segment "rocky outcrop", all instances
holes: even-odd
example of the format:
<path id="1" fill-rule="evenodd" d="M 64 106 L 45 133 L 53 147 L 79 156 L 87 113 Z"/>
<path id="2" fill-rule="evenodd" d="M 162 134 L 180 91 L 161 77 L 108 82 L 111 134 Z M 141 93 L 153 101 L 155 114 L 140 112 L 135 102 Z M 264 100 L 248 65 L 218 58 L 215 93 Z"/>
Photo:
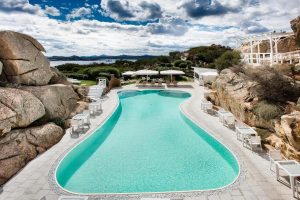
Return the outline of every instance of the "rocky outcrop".
<path id="1" fill-rule="evenodd" d="M 281 140 L 281 144 L 280 147 L 282 152 L 287 158 L 292 159 L 300 160 L 300 111 L 296 111 L 292 113 L 287 115 L 283 115 L 280 122 L 276 123 L 275 129 L 277 134 Z M 271 145 L 273 141 L 274 145 L 278 145 L 279 141 L 275 142 L 272 140 L 270 140 Z"/>
<path id="2" fill-rule="evenodd" d="M 53 75 L 50 69 L 50 64 L 46 57 L 42 54 L 45 50 L 39 42 L 33 38 L 27 35 L 11 31 L 0 31 L 0 59 L 4 66 L 3 71 L 10 82 L 19 84 L 30 85 L 44 85 L 48 84 Z"/>
<path id="3" fill-rule="evenodd" d="M 22 168 L 31 160 L 35 158 L 38 154 L 43 152 L 48 149 L 55 144 L 62 138 L 64 131 L 58 126 L 52 123 L 49 123 L 42 126 L 24 129 L 17 129 L 12 131 L 8 134 L 1 138 L 0 143 L 0 185 L 7 181 L 11 177 L 15 174 Z"/>
<path id="4" fill-rule="evenodd" d="M 52 70 L 53 75 L 49 83 L 50 84 L 58 84 L 71 85 L 71 84 L 67 79 L 59 70 L 55 68 L 51 68 L 51 72 Z"/>
<path id="5" fill-rule="evenodd" d="M 15 128 L 26 127 L 32 123 L 45 115 L 45 110 L 43 105 L 40 100 L 30 93 L 22 90 L 11 88 L 0 88 L 0 108 L 1 112 L 0 121 L 0 135 L 10 131 L 11 128 Z"/>
<path id="6" fill-rule="evenodd" d="M 298 17 L 292 20 L 291 23 L 291 27 L 295 34 L 297 43 L 300 48 L 300 16 L 298 16 Z"/>
<path id="7" fill-rule="evenodd" d="M 82 102 L 77 102 L 79 99 L 78 93 L 82 101 L 86 99 L 84 89 L 77 87 L 75 92 L 73 87 L 67 80 L 58 70 L 51 68 L 48 59 L 42 54 L 45 50 L 41 44 L 33 38 L 23 34 L 10 31 L 0 31 L 0 185 L 4 183 L 40 153 L 45 151 L 58 142 L 62 138 L 64 131 L 61 127 L 66 127 L 66 121 L 75 114 L 86 108 L 86 103 Z M 55 122 L 57 125 L 50 122 Z"/>
<path id="8" fill-rule="evenodd" d="M 288 143 L 292 146 L 297 150 L 299 151 L 300 149 L 300 112 L 298 111 L 296 111 L 288 115 L 283 115 L 281 118 L 280 126 L 277 128 L 277 132 L 278 132 L 280 136 L 287 139 Z"/>
<path id="9" fill-rule="evenodd" d="M 236 73 L 230 69 L 226 69 L 221 72 L 219 77 L 217 79 L 212 85 L 213 92 L 209 95 L 210 100 L 212 100 L 215 105 L 220 106 L 231 112 L 240 120 L 252 126 L 271 129 L 273 129 L 272 122 L 268 122 L 260 118 L 253 113 L 254 106 L 258 101 L 257 96 L 252 92 L 257 84 L 256 82 L 251 81 L 242 73 Z"/>
<path id="10" fill-rule="evenodd" d="M 65 119 L 69 118 L 71 113 L 74 111 L 77 106 L 77 101 L 80 99 L 73 89 L 71 85 L 55 84 L 57 85 L 50 85 L 38 87 L 27 86 L 22 87 L 22 90 L 25 90 L 31 93 L 37 98 L 41 101 L 45 108 L 46 113 L 43 119 L 46 120 L 61 119 Z"/>
<path id="11" fill-rule="evenodd" d="M 116 78 L 114 74 L 113 75 L 112 73 L 111 78 L 109 82 L 108 90 L 110 90 L 114 88 L 122 86 L 121 85 L 121 81 L 120 80 Z"/>
<path id="12" fill-rule="evenodd" d="M 281 149 L 282 153 L 286 158 L 300 160 L 300 111 L 298 111 L 298 102 L 286 102 L 285 109 L 285 113 L 291 113 L 282 115 L 280 118 L 267 121 L 258 116 L 254 109 L 262 102 L 256 95 L 255 91 L 257 90 L 258 83 L 249 78 L 246 74 L 236 69 L 225 69 L 220 74 L 216 81 L 212 85 L 213 92 L 209 94 L 208 98 L 215 104 L 222 107 L 231 112 L 235 115 L 237 119 L 242 121 L 251 126 L 261 128 L 256 130 L 264 130 L 268 132 L 268 136 L 262 131 L 257 131 L 262 134 L 263 142 L 270 145 L 275 148 Z"/>
<path id="13" fill-rule="evenodd" d="M 85 86 L 81 86 L 73 85 L 72 86 L 74 90 L 78 95 L 81 101 L 90 102 L 90 98 L 87 97 L 89 92 L 89 87 Z"/>

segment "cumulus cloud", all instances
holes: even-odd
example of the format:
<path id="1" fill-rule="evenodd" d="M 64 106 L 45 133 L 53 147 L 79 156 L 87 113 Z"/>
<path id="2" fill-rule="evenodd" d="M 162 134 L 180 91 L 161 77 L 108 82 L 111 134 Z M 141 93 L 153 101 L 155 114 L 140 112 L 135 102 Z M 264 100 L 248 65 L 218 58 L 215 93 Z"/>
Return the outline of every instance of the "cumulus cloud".
<path id="1" fill-rule="evenodd" d="M 161 6 L 157 3 L 144 0 L 145 1 L 141 1 L 115 0 L 102 0 L 101 3 L 102 12 L 106 15 L 113 18 L 117 20 L 138 21 L 148 21 L 155 20 L 162 17 L 162 11 L 163 13 Z"/>
<path id="2" fill-rule="evenodd" d="M 216 16 L 223 15 L 229 12 L 235 11 L 235 9 L 233 6 L 226 6 L 226 4 L 228 5 L 229 2 L 225 2 L 224 1 L 225 5 L 221 5 L 223 4 L 216 0 L 184 0 L 180 6 L 178 7 L 184 9 L 189 17 L 196 18 L 201 18 L 207 16 Z"/>
<path id="3" fill-rule="evenodd" d="M 150 3 L 146 1 L 142 1 L 139 5 L 143 10 L 144 8 L 144 12 L 148 12 L 148 13 L 146 17 L 148 19 L 157 19 L 162 17 L 162 11 L 160 5 L 156 3 Z"/>
<path id="4" fill-rule="evenodd" d="M 188 31 L 189 27 L 188 23 L 184 20 L 181 19 L 177 17 L 176 17 L 167 16 L 161 19 L 160 19 L 159 23 L 152 23 L 147 26 L 149 32 L 153 34 L 163 34 L 170 35 L 181 36 L 185 34 Z"/>
<path id="5" fill-rule="evenodd" d="M 33 14 L 42 15 L 44 14 L 40 6 L 38 5 L 31 5 L 28 0 L 1 0 L 0 3 L 0 11 L 9 12 L 24 12 Z"/>
<path id="6" fill-rule="evenodd" d="M 31 35 L 39 40 L 47 50 L 47 55 L 84 55 L 107 54 L 113 55 L 124 54 L 138 55 L 149 54 L 160 55 L 176 50 L 183 50 L 193 46 L 214 44 L 235 45 L 235 38 L 261 32 L 277 30 L 290 30 L 289 21 L 300 14 L 299 0 L 276 0 L 214 0 L 210 1 L 202 0 L 108 0 L 102 0 L 99 7 L 90 3 L 84 7 L 71 10 L 67 7 L 58 6 L 58 12 L 54 9 L 52 4 L 44 3 L 48 6 L 31 5 L 27 0 L 0 0 L 0 30 L 12 30 Z M 99 13 L 99 9 L 108 16 L 116 20 L 104 22 L 96 18 Z M 126 21 L 140 21 L 145 23 L 130 23 Z M 111 6 L 107 2 L 119 2 Z M 54 19 L 50 16 L 58 16 L 59 20 Z M 65 16 L 70 20 L 64 20 Z"/>
<path id="7" fill-rule="evenodd" d="M 79 7 L 81 8 L 73 9 L 71 13 L 66 16 L 67 19 L 81 18 L 86 17 L 90 17 L 92 13 L 91 9 L 89 8 L 83 7 Z"/>
<path id="8" fill-rule="evenodd" d="M 61 15 L 60 11 L 56 8 L 52 6 L 45 6 L 45 14 L 47 14 L 53 16 L 60 16 Z"/>
<path id="9" fill-rule="evenodd" d="M 257 22 L 246 21 L 242 23 L 241 22 L 240 28 L 241 26 L 241 29 L 247 33 L 251 34 L 258 33 L 269 32 L 270 30 L 266 27 Z"/>
<path id="10" fill-rule="evenodd" d="M 107 6 L 106 10 L 107 12 L 112 14 L 112 16 L 116 15 L 117 17 L 115 18 L 120 19 L 127 19 L 132 18 L 134 17 L 133 12 L 132 14 L 129 8 L 128 10 L 128 6 L 129 4 L 127 1 L 124 6 L 120 1 L 110 0 L 107 2 Z"/>

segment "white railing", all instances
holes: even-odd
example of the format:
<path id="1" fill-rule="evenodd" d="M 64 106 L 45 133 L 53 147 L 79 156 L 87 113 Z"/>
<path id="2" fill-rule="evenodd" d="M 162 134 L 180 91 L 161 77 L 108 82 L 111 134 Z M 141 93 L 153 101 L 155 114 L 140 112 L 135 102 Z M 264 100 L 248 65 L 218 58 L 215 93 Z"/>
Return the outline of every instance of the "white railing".
<path id="1" fill-rule="evenodd" d="M 284 62 L 288 62 L 291 64 L 298 61 L 300 64 L 300 50 L 297 50 L 297 51 L 282 53 L 272 53 L 274 54 L 268 53 L 242 53 L 242 59 L 245 63 L 250 64 L 276 64 L 280 63 L 283 64 Z"/>

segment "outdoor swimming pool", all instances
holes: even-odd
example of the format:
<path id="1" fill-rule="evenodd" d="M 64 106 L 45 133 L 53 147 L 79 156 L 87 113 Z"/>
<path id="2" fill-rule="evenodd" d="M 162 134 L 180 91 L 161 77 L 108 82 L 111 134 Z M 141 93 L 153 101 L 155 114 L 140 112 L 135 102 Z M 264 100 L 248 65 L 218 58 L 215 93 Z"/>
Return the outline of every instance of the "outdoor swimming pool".
<path id="1" fill-rule="evenodd" d="M 59 185 L 70 192 L 88 194 L 123 193 L 168 192 L 217 189 L 229 185 L 235 180 L 239 173 L 239 165 L 234 155 L 224 146 L 182 114 L 179 108 L 181 103 L 191 96 L 187 93 L 155 90 L 147 90 L 143 91 L 125 91 L 119 93 L 120 104 L 111 117 L 98 130 L 68 153 L 60 163 L 56 171 L 56 178 Z"/>

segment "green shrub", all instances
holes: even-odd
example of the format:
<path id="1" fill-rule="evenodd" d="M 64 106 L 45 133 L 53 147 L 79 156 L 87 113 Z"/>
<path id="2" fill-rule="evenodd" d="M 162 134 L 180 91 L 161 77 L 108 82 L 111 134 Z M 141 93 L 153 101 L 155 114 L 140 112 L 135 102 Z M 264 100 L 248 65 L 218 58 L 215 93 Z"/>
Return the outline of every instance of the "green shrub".
<path id="1" fill-rule="evenodd" d="M 271 121 L 269 120 L 275 119 L 281 115 L 282 115 L 283 112 L 282 111 L 277 105 L 270 103 L 269 103 L 266 101 L 261 101 L 255 106 L 253 112 L 260 118 L 265 120 L 267 121 Z"/>
<path id="2" fill-rule="evenodd" d="M 112 76 L 108 73 L 100 73 L 99 72 L 98 77 L 104 77 L 109 80 L 111 77 Z"/>
<path id="3" fill-rule="evenodd" d="M 104 72 L 106 72 L 110 74 L 114 74 L 116 78 L 119 78 L 120 76 L 120 71 L 116 68 L 104 68 Z"/>
<path id="4" fill-rule="evenodd" d="M 187 63 L 183 62 L 179 64 L 179 68 L 184 69 L 182 68 L 187 68 Z"/>
<path id="5" fill-rule="evenodd" d="M 181 60 L 176 60 L 173 64 L 174 66 L 179 68 L 181 66 L 179 65 L 186 62 L 182 60 Z"/>
<path id="6" fill-rule="evenodd" d="M 251 70 L 250 69 L 246 70 L 246 75 L 252 80 L 258 83 L 256 90 L 257 95 L 262 99 L 263 99 L 269 102 L 277 102 L 284 103 L 287 101 L 291 101 L 296 102 L 298 99 L 300 95 L 300 88 L 293 81 L 293 80 L 280 73 L 273 68 L 268 67 L 264 67 L 259 69 Z"/>
<path id="7" fill-rule="evenodd" d="M 64 128 L 65 123 L 63 119 L 61 118 L 56 118 L 51 121 L 56 124 L 56 125 L 62 127 L 60 128 Z"/>
<path id="8" fill-rule="evenodd" d="M 216 68 L 218 71 L 222 71 L 224 69 L 231 67 L 240 63 L 241 55 L 240 57 L 240 52 L 236 51 L 227 51 L 221 55 L 218 59 L 216 59 L 214 63 Z"/>
<path id="9" fill-rule="evenodd" d="M 83 80 L 88 78 L 88 75 L 84 74 L 70 73 L 65 73 L 64 75 L 70 78 L 79 79 L 79 80 Z"/>
<path id="10" fill-rule="evenodd" d="M 66 64 L 60 65 L 56 67 L 59 71 L 70 71 L 68 72 L 72 71 L 72 69 L 76 67 L 80 67 L 81 66 L 77 64 L 67 63 Z"/>

